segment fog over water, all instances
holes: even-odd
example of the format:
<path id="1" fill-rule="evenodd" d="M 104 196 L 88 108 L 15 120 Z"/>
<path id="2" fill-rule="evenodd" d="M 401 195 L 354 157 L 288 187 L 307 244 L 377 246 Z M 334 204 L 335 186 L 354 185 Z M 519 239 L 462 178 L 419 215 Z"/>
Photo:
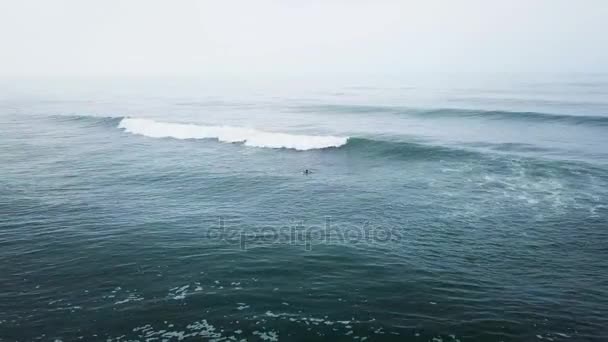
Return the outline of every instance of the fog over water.
<path id="1" fill-rule="evenodd" d="M 314 0 L 303 3 L 295 1 L 193 1 L 138 0 L 130 1 L 25 0 L 0 2 L 0 36 L 3 52 L 0 56 L 0 75 L 206 75 L 210 74 L 253 75 L 298 75 L 335 73 L 392 74 L 403 72 L 437 71 L 446 72 L 608 72 L 608 46 L 605 35 L 608 7 L 603 0 L 569 1 L 565 0 L 511 1 L 492 2 L 480 0 L 448 1 L 328 1 Z"/>

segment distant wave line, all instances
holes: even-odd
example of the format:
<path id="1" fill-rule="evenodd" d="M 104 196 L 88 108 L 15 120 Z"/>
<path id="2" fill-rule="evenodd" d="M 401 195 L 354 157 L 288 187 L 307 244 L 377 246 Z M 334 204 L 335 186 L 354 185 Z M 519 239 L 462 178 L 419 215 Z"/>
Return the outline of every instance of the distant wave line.
<path id="1" fill-rule="evenodd" d="M 415 116 L 425 118 L 437 118 L 444 117 L 467 118 L 495 119 L 502 120 L 523 120 L 541 122 L 559 122 L 571 124 L 588 124 L 604 126 L 608 126 L 608 116 L 586 115 L 576 115 L 549 113 L 526 111 L 521 112 L 515 111 L 486 110 L 448 108 L 426 109 L 398 106 L 353 105 L 332 105 L 316 105 L 292 107 L 292 109 L 302 112 L 331 112 L 356 114 L 369 113 L 376 113 L 399 114 Z"/>

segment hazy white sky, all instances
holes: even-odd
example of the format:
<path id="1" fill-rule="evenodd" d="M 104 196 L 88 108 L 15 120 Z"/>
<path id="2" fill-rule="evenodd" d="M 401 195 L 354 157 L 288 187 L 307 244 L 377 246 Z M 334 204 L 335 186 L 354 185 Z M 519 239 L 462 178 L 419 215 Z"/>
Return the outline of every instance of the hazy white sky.
<path id="1" fill-rule="evenodd" d="M 579 71 L 587 72 L 608 71 L 608 0 L 464 0 L 460 1 L 414 0 L 311 0 L 307 1 L 227 0 L 206 1 L 181 0 L 0 0 L 0 75 L 176 75 L 260 73 L 392 73 L 418 71 Z"/>

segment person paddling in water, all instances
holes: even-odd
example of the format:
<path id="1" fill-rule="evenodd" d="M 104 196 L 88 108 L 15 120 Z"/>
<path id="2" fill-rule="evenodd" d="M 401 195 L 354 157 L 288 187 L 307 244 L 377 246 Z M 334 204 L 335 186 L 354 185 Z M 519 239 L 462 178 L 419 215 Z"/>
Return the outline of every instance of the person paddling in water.
<path id="1" fill-rule="evenodd" d="M 305 169 L 303 173 L 303 174 L 307 175 L 311 173 L 312 172 L 307 169 Z"/>

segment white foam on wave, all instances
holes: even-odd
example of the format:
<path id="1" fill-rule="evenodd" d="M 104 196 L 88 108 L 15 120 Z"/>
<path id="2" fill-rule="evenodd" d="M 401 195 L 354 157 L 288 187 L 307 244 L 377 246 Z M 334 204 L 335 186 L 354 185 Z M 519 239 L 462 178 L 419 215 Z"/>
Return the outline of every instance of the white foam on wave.
<path id="1" fill-rule="evenodd" d="M 154 138 L 197 139 L 217 139 L 221 142 L 232 143 L 242 143 L 247 146 L 267 148 L 282 148 L 300 150 L 305 150 L 320 149 L 334 147 L 345 145 L 349 137 L 302 135 L 262 131 L 254 129 L 248 128 L 228 126 L 210 126 L 190 124 L 162 122 L 149 119 L 139 118 L 123 118 L 118 126 L 127 132 Z"/>

